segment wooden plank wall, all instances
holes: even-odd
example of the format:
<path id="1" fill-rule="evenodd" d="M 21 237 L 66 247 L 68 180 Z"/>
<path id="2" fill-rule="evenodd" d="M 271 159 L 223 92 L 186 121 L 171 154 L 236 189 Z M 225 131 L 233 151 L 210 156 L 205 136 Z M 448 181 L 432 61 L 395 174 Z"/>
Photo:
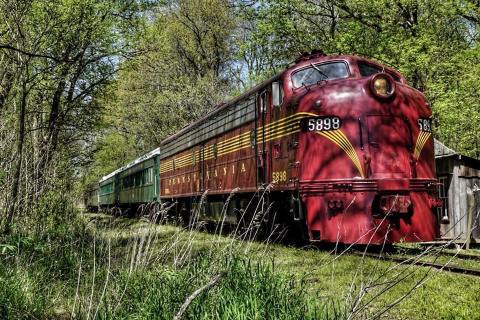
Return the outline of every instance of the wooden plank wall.
<path id="1" fill-rule="evenodd" d="M 443 169 L 438 171 L 438 176 L 447 175 L 446 168 L 451 169 L 451 179 L 449 184 L 448 193 L 449 204 L 448 208 L 449 214 L 449 224 L 441 224 L 441 236 L 448 239 L 457 238 L 465 239 L 467 232 L 467 218 L 470 209 L 468 195 L 472 195 L 475 185 L 480 188 L 480 166 L 478 166 L 478 162 L 451 156 L 450 158 L 437 159 L 437 161 L 443 161 L 436 167 Z M 472 237 L 476 239 L 480 239 L 480 193 L 476 192 L 475 202 L 472 219 Z"/>

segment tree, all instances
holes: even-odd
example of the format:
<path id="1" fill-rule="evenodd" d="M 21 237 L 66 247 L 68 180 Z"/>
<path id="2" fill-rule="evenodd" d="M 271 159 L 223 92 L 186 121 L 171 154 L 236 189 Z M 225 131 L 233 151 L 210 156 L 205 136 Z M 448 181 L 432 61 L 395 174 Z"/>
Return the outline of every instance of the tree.
<path id="1" fill-rule="evenodd" d="M 0 205 L 5 211 L 4 230 L 9 231 L 12 225 L 15 212 L 29 212 L 38 200 L 52 185 L 51 177 L 59 176 L 56 164 L 62 161 L 61 157 L 72 160 L 76 158 L 77 145 L 84 142 L 98 121 L 100 112 L 95 98 L 103 93 L 117 71 L 118 61 L 132 52 L 127 37 L 120 38 L 135 23 L 136 1 L 60 0 L 53 1 L 31 0 L 27 1 L 1 1 L 0 48 L 1 65 L 0 70 L 0 111 L 3 115 L 1 128 L 7 131 L 15 126 L 17 135 L 0 135 L 7 145 L 15 145 L 9 159 L 2 159 L 0 169 L 7 173 L 7 196 Z M 17 113 L 16 121 L 12 122 L 12 113 Z"/>
<path id="2" fill-rule="evenodd" d="M 223 100 L 229 90 L 229 69 L 231 65 L 233 44 L 232 34 L 236 25 L 235 19 L 227 1 L 218 0 L 214 1 L 175 1 L 159 8 L 153 21 L 148 25 L 145 33 L 136 46 L 142 54 L 124 63 L 117 81 L 114 85 L 115 99 L 107 102 L 108 114 L 105 118 L 105 122 L 112 125 L 113 129 L 107 130 L 107 135 L 111 136 L 111 131 L 117 132 L 127 137 L 122 141 L 130 141 L 128 148 L 135 150 L 132 159 L 157 147 L 163 139 L 188 123 L 200 117 L 213 108 Z M 110 148 L 108 143 L 101 148 Z"/>

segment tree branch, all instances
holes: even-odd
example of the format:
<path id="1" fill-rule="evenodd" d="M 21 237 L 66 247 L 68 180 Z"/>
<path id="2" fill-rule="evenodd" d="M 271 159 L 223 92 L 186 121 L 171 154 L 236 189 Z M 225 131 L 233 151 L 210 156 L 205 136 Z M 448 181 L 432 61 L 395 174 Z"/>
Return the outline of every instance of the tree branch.
<path id="1" fill-rule="evenodd" d="M 185 301 L 180 308 L 178 312 L 173 319 L 174 320 L 178 320 L 182 319 L 183 315 L 188 307 L 197 296 L 204 291 L 208 290 L 209 289 L 215 285 L 225 274 L 226 273 L 220 273 L 212 278 L 207 284 L 194 291 Z"/>
<path id="2" fill-rule="evenodd" d="M 45 58 L 56 62 L 60 62 L 61 61 L 57 58 L 53 56 L 37 53 L 28 52 L 18 48 L 14 47 L 10 45 L 4 44 L 0 44 L 0 49 L 5 49 L 18 52 L 24 55 L 31 57 L 41 58 Z"/>

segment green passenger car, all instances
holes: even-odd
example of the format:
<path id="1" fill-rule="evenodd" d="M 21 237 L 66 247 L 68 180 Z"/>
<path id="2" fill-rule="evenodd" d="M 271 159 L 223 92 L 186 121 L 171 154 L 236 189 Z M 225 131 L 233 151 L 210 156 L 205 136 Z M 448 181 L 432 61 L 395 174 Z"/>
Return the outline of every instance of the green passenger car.
<path id="1" fill-rule="evenodd" d="M 115 204 L 116 200 L 115 193 L 115 174 L 111 174 L 101 179 L 99 185 L 99 206 L 102 207 L 111 207 Z"/>
<path id="2" fill-rule="evenodd" d="M 146 203 L 154 201 L 158 199 L 158 194 L 159 190 L 158 185 L 158 156 L 154 156 L 138 163 L 119 173 L 119 203 L 123 205 L 128 205 Z"/>
<path id="3" fill-rule="evenodd" d="M 119 169 L 102 178 L 99 183 L 100 189 L 99 201 L 102 208 L 119 207 L 134 207 L 144 203 L 147 203 L 158 200 L 159 196 L 159 147 L 133 161 Z"/>
<path id="4" fill-rule="evenodd" d="M 96 184 L 89 186 L 89 187 L 85 193 L 84 196 L 85 209 L 89 211 L 94 212 L 98 210 L 99 200 L 99 196 L 98 192 L 99 192 L 98 184 Z"/>

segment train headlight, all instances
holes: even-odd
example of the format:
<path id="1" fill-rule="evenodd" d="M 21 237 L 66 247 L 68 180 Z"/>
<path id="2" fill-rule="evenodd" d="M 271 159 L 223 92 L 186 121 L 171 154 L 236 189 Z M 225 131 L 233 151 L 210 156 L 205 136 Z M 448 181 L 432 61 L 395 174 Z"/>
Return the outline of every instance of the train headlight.
<path id="1" fill-rule="evenodd" d="M 391 97 L 395 92 L 395 83 L 392 77 L 385 73 L 377 73 L 371 78 L 370 83 L 370 88 L 373 94 L 379 98 L 385 99 Z"/>

